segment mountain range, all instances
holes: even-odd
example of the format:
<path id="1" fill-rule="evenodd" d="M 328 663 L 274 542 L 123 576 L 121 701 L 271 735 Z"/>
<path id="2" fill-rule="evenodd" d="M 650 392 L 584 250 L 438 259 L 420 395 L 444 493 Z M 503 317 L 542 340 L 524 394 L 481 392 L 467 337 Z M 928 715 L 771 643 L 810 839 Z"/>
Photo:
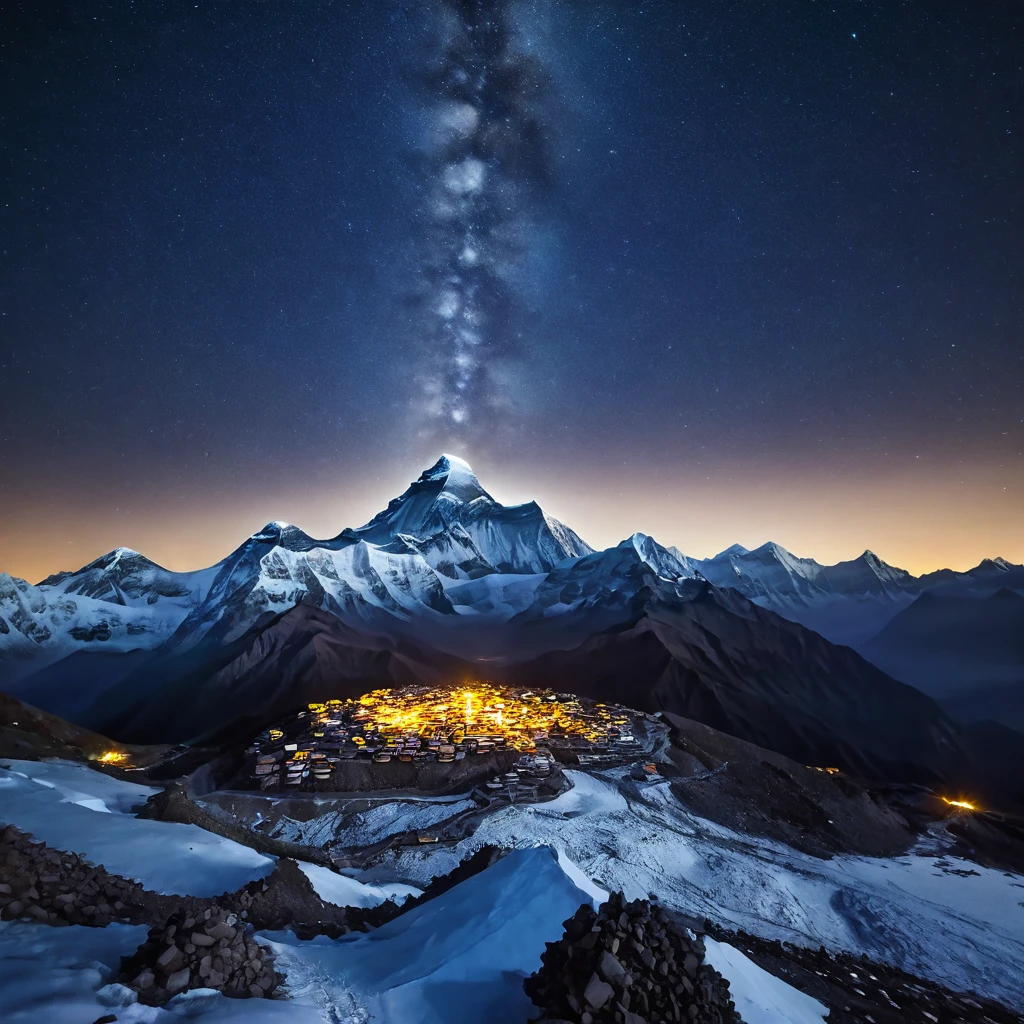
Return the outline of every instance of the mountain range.
<path id="1" fill-rule="evenodd" d="M 169 572 L 137 552 L 119 548 L 75 572 L 60 572 L 35 585 L 0 574 L 0 689 L 126 742 L 179 741 L 259 723 L 309 699 L 361 693 L 376 685 L 483 676 L 613 699 L 646 710 L 671 710 L 811 764 L 836 764 L 863 775 L 940 784 L 968 781 L 1002 793 L 1008 789 L 995 766 L 1013 755 L 1022 736 L 998 727 L 980 744 L 974 728 L 955 723 L 930 698 L 892 678 L 840 642 L 866 641 L 925 596 L 971 600 L 1024 587 L 1024 568 L 995 558 L 964 574 L 946 570 L 916 578 L 869 553 L 828 567 L 769 543 L 751 552 L 737 545 L 708 560 L 693 559 L 640 533 L 599 552 L 534 503 L 505 507 L 489 496 L 465 461 L 445 455 L 366 525 L 317 541 L 290 524 L 271 522 L 215 566 L 188 573 Z"/>

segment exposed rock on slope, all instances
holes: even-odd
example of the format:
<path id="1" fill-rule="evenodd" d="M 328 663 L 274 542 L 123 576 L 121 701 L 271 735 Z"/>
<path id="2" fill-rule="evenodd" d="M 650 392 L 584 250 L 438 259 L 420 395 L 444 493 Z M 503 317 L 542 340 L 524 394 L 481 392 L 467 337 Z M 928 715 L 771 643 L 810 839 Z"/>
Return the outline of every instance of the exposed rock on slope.
<path id="1" fill-rule="evenodd" d="M 704 942 L 677 923 L 664 909 L 653 907 L 648 900 L 626 903 L 621 893 L 613 893 L 597 912 L 584 904 L 566 924 L 562 940 L 547 944 L 540 970 L 524 981 L 525 992 L 544 1012 L 546 1020 L 598 1024 L 645 1024 L 649 1021 L 697 1021 L 709 1024 L 741 1024 L 729 993 L 729 983 L 704 960 Z"/>
<path id="2" fill-rule="evenodd" d="M 284 976 L 275 972 L 273 956 L 267 947 L 255 941 L 252 927 L 228 909 L 215 905 L 196 915 L 184 909 L 172 914 L 166 922 L 151 929 L 147 939 L 134 954 L 122 963 L 121 979 L 137 991 L 141 1002 L 150 1005 L 161 1005 L 174 996 L 191 988 L 211 988 L 232 997 L 270 998 L 284 980 Z"/>
<path id="3" fill-rule="evenodd" d="M 672 726 L 669 757 L 683 773 L 669 782 L 678 799 L 696 814 L 745 833 L 769 837 L 809 853 L 824 856 L 842 852 L 873 856 L 889 856 L 906 851 L 917 838 L 904 819 L 883 802 L 875 801 L 864 788 L 847 777 L 804 766 L 774 752 L 669 712 L 662 715 Z"/>
<path id="4" fill-rule="evenodd" d="M 438 679 L 457 664 L 454 659 L 434 652 L 424 655 L 414 645 L 360 631 L 330 613 L 302 603 L 225 645 L 211 641 L 152 660 L 104 694 L 84 718 L 118 736 L 130 736 L 137 740 L 183 740 L 232 728 L 249 729 L 313 701 L 359 696 L 371 689 Z"/>

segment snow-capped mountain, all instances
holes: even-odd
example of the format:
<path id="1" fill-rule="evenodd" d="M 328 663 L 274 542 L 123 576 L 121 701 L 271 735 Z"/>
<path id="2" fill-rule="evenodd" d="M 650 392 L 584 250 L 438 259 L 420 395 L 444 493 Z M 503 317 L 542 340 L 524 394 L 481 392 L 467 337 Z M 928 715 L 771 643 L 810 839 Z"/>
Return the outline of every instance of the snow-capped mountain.
<path id="1" fill-rule="evenodd" d="M 0 681 L 10 681 L 78 650 L 97 647 L 120 651 L 154 647 L 170 636 L 194 606 L 205 598 L 218 567 L 186 573 L 170 572 L 137 552 L 120 547 L 75 572 L 60 572 L 35 585 L 0 572 Z"/>
<path id="2" fill-rule="evenodd" d="M 469 465 L 455 456 L 443 455 L 434 466 L 424 472 L 406 491 L 364 527 L 342 532 L 340 539 L 363 540 L 380 546 L 396 541 L 423 555 L 435 569 L 452 578 L 463 579 L 491 571 L 506 573 L 545 573 L 564 560 L 588 554 L 593 550 L 566 526 L 547 514 L 534 502 L 513 506 L 502 506 L 483 489 Z"/>
<path id="3" fill-rule="evenodd" d="M 10 686 L 22 677 L 77 651 L 152 649 L 166 641 L 175 647 L 192 645 L 209 634 L 227 641 L 243 633 L 264 616 L 276 614 L 302 601 L 320 607 L 362 627 L 374 626 L 385 631 L 415 619 L 429 624 L 438 617 L 457 618 L 457 609 L 444 592 L 447 586 L 484 577 L 541 577 L 558 565 L 593 552 L 572 530 L 545 513 L 536 503 L 505 507 L 488 495 L 464 460 L 445 455 L 363 528 L 347 529 L 331 540 L 317 541 L 290 523 L 272 522 L 246 540 L 226 558 L 210 568 L 190 573 L 171 573 L 136 552 L 119 548 L 77 571 L 58 573 L 36 585 L 0 574 L 0 684 Z M 461 594 L 459 611 L 473 611 L 473 602 Z M 515 613 L 516 608 L 499 604 L 498 619 Z M 662 548 L 649 542 L 652 558 Z"/>
<path id="4" fill-rule="evenodd" d="M 970 588 L 971 593 L 1023 584 L 1023 569 L 996 558 L 965 574 L 943 571 L 918 579 L 869 553 L 828 567 L 769 543 L 751 551 L 736 544 L 711 559 L 695 560 L 639 532 L 605 551 L 594 551 L 576 533 L 532 503 L 506 507 L 489 495 L 465 461 L 445 454 L 369 523 L 321 541 L 286 523 L 270 522 L 215 566 L 194 572 L 172 573 L 133 550 L 119 548 L 75 572 L 59 572 L 36 585 L 0 574 L 0 686 L 31 700 L 32 676 L 53 665 L 45 685 L 67 697 L 59 668 L 70 655 L 76 679 L 85 658 L 92 666 L 87 678 L 118 682 L 99 655 L 130 651 L 188 651 L 202 644 L 229 644 L 299 603 L 324 610 L 360 632 L 407 639 L 471 660 L 523 660 L 582 642 L 595 630 L 613 627 L 659 580 L 686 588 L 693 581 L 733 588 L 758 605 L 811 628 L 836 642 L 859 643 L 873 635 L 925 588 Z"/>
<path id="5" fill-rule="evenodd" d="M 835 598 L 899 598 L 905 591 L 914 590 L 915 579 L 906 571 L 889 565 L 868 549 L 856 559 L 826 566 L 813 559 L 797 557 L 776 543 L 769 542 L 750 552 L 737 544 L 709 559 L 696 563 L 696 567 L 709 581 L 721 586 L 734 586 L 752 600 L 763 600 L 775 603 L 812 604 Z"/>
<path id="6" fill-rule="evenodd" d="M 736 588 L 755 603 L 820 632 L 834 642 L 848 644 L 859 648 L 925 591 L 986 597 L 1003 587 L 1024 589 L 1024 569 L 1001 558 L 983 560 L 976 568 L 963 572 L 944 569 L 918 577 L 885 562 L 869 549 L 857 558 L 826 566 L 813 559 L 797 557 L 776 543 L 769 542 L 752 551 L 736 544 L 706 561 L 688 560 L 693 569 L 717 586 Z"/>

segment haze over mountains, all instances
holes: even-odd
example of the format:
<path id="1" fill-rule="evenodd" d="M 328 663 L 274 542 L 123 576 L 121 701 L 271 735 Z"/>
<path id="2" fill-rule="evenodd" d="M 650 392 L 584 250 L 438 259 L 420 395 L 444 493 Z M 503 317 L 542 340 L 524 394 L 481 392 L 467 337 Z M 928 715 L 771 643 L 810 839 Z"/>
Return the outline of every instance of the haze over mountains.
<path id="1" fill-rule="evenodd" d="M 671 710 L 813 764 L 834 763 L 869 776 L 930 781 L 996 778 L 999 772 L 982 764 L 1008 756 L 1021 736 L 999 730 L 982 756 L 973 733 L 951 721 L 931 699 L 891 678 L 841 643 L 867 641 L 908 607 L 927 619 L 930 605 L 951 598 L 969 602 L 1024 587 L 1024 568 L 995 558 L 966 573 L 940 572 L 916 578 L 870 553 L 830 567 L 797 557 L 772 543 L 750 552 L 738 546 L 701 561 L 639 533 L 604 551 L 596 551 L 534 503 L 508 507 L 495 502 L 462 460 L 445 455 L 368 524 L 320 542 L 287 523 L 271 522 L 214 567 L 186 573 L 169 573 L 139 553 L 119 548 L 75 572 L 61 572 L 35 585 L 0 574 L 0 687 L 30 702 L 127 741 L 183 740 L 215 732 L 240 719 L 253 723 L 307 700 L 401 682 L 483 676 L 606 697 L 648 710 Z M 908 643 L 902 633 L 886 650 Z"/>

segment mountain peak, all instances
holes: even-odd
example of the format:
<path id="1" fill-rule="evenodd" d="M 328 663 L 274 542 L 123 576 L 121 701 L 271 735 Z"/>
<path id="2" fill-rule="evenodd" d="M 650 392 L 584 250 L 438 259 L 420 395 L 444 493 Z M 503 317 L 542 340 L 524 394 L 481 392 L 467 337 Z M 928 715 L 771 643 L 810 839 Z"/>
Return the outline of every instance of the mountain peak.
<path id="1" fill-rule="evenodd" d="M 780 559 L 791 559 L 795 557 L 786 549 L 777 543 L 772 541 L 768 541 L 755 549 L 746 553 L 761 556 L 773 556 Z"/>
<path id="2" fill-rule="evenodd" d="M 480 497 L 494 501 L 482 486 L 469 464 L 457 456 L 444 453 L 433 466 L 423 472 L 413 486 L 442 484 L 441 490 L 460 501 L 468 502 Z"/>
<path id="3" fill-rule="evenodd" d="M 738 543 L 734 543 L 714 556 L 715 559 L 732 556 L 742 556 L 750 553 L 749 549 Z"/>
<path id="4" fill-rule="evenodd" d="M 567 527 L 548 515 L 534 502 L 511 506 L 501 505 L 484 489 L 467 462 L 454 455 L 444 454 L 401 494 L 390 502 L 387 508 L 362 527 L 344 532 L 345 539 L 387 544 L 402 535 L 404 543 L 423 541 L 446 532 L 451 533 L 457 523 L 474 546 L 473 553 L 465 552 L 466 557 L 481 558 L 500 571 L 547 571 L 565 559 L 590 553 L 591 549 Z"/>

